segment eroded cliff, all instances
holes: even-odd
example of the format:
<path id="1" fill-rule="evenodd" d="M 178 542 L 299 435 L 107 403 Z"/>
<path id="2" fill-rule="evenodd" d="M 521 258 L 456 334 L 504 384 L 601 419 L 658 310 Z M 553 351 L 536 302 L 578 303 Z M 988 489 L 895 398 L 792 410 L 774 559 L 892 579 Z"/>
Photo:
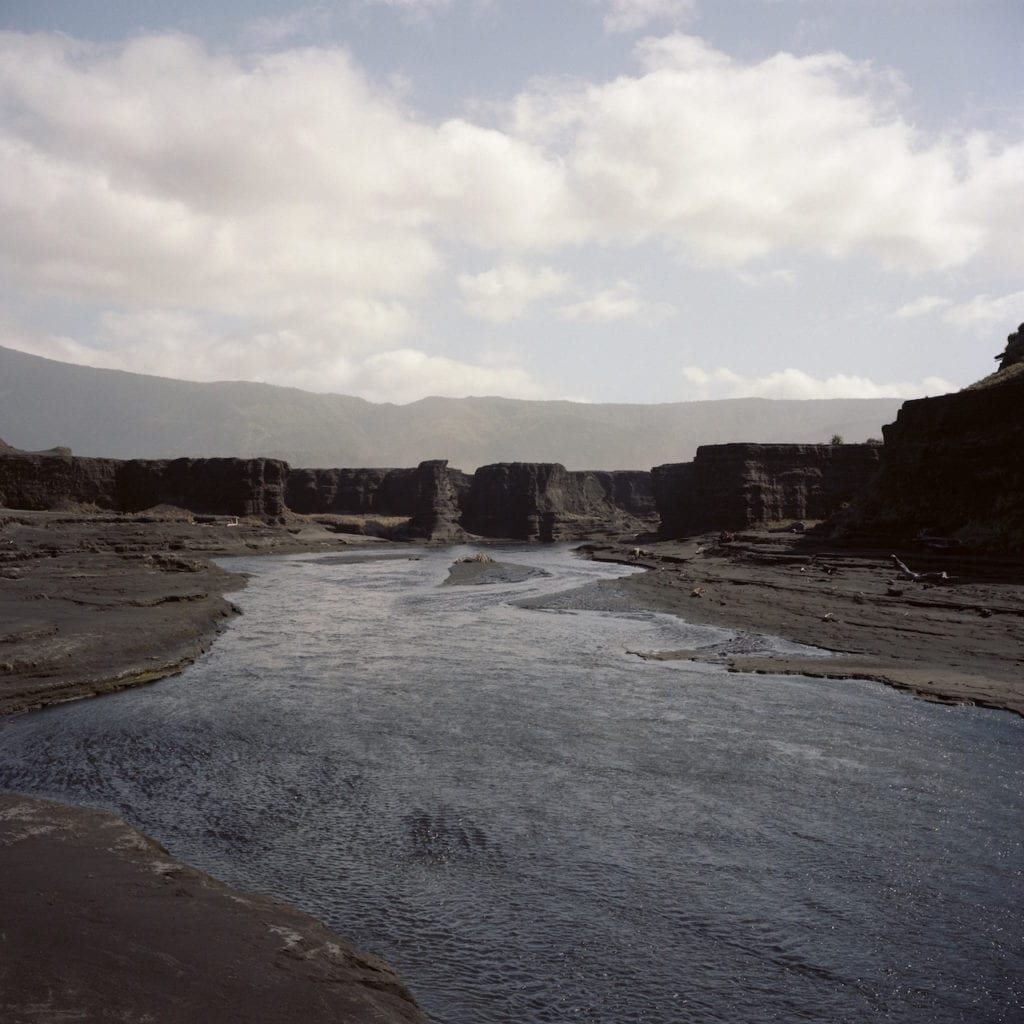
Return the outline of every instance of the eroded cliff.
<path id="1" fill-rule="evenodd" d="M 25 453 L 6 446 L 0 452 L 0 506 L 40 511 L 85 505 L 112 511 L 136 512 L 164 503 L 199 513 L 277 518 L 285 512 L 285 487 L 288 475 L 287 463 L 269 459 L 231 459 L 119 460 L 76 457 L 65 450 L 42 453 Z"/>
<path id="2" fill-rule="evenodd" d="M 885 441 L 880 472 L 840 521 L 840 531 L 848 538 L 867 537 L 906 540 L 923 533 L 953 538 L 977 549 L 1024 552 L 1024 371 L 1024 362 L 1008 362 L 997 374 L 961 392 L 904 402 L 895 422 L 883 428 Z"/>
<path id="3" fill-rule="evenodd" d="M 481 536 L 546 541 L 583 538 L 604 532 L 624 532 L 648 529 L 655 523 L 656 511 L 649 473 L 638 471 L 607 472 L 599 471 L 569 471 L 558 463 L 500 463 L 481 467 L 474 473 L 463 513 L 462 523 L 469 532 Z"/>
<path id="4" fill-rule="evenodd" d="M 878 469 L 881 446 L 872 444 L 778 445 L 736 444 L 700 446 L 692 463 L 668 464 L 653 469 L 654 490 L 664 535 L 675 536 L 718 529 L 735 530 L 762 523 L 790 520 L 823 520 L 834 515 L 868 484 Z"/>

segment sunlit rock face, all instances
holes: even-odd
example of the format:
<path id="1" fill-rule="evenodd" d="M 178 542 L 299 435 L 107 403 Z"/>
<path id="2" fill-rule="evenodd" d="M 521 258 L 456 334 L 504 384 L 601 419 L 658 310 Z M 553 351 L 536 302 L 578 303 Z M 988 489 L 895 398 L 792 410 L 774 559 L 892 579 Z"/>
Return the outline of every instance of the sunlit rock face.
<path id="1" fill-rule="evenodd" d="M 793 520 L 822 520 L 833 516 L 867 484 L 878 469 L 880 446 L 876 444 L 828 444 L 816 445 L 738 443 L 700 446 L 692 463 L 659 465 L 652 472 L 662 531 L 667 537 L 718 529 L 737 530 L 757 524 Z"/>

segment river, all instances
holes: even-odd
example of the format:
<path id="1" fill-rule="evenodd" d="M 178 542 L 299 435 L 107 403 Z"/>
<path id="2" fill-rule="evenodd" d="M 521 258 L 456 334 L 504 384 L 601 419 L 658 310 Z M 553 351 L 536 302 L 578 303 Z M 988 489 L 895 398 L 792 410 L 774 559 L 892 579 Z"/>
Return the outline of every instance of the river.
<path id="1" fill-rule="evenodd" d="M 519 583 L 460 587 L 441 586 L 452 560 L 472 549 L 400 549 L 391 559 L 316 555 L 224 560 L 253 578 L 234 599 L 242 610 L 208 654 L 181 675 L 152 686 L 0 722 L 0 787 L 112 809 L 164 843 L 172 853 L 235 886 L 272 894 L 317 915 L 359 946 L 388 958 L 438 1024 L 754 1022 L 1018 1022 L 1024 1018 L 1024 761 L 1024 721 L 1007 713 L 932 705 L 874 684 L 732 674 L 707 664 L 644 662 L 628 651 L 721 645 L 789 649 L 780 641 L 736 634 L 606 602 L 594 583 L 632 570 L 579 560 L 564 546 L 487 549 L 493 556 L 547 572 Z"/>

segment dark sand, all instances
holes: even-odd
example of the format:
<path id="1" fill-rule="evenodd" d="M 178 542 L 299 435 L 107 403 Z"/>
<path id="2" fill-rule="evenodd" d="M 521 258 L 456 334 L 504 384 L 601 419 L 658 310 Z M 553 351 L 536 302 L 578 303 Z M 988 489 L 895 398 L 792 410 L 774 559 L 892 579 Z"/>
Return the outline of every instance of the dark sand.
<path id="1" fill-rule="evenodd" d="M 551 575 L 541 568 L 493 560 L 483 561 L 471 558 L 455 562 L 450 568 L 448 576 L 444 582 L 445 585 L 485 585 L 517 583 L 533 578 Z"/>
<path id="2" fill-rule="evenodd" d="M 209 876 L 173 860 L 162 847 L 110 814 L 9 794 L 0 794 L 0 1020 L 7 1024 L 54 1024 L 71 1021 L 178 1024 L 298 1024 L 353 1022 L 427 1022 L 407 990 L 383 961 L 359 952 L 309 916 L 266 897 L 236 894 Z"/>
<path id="3" fill-rule="evenodd" d="M 832 679 L 872 679 L 939 702 L 977 705 L 1024 714 L 1024 563 L 920 548 L 895 552 L 914 572 L 947 572 L 956 580 L 942 585 L 900 579 L 886 549 L 870 551 L 832 548 L 792 534 L 753 532 L 721 544 L 715 535 L 688 541 L 647 544 L 639 560 L 625 546 L 603 546 L 594 550 L 594 557 L 643 565 L 650 571 L 600 585 L 609 599 L 645 609 L 669 612 L 688 620 L 772 635 L 835 652 L 835 657 L 823 658 L 698 651 L 638 652 L 641 656 L 724 662 L 732 671 L 803 674 Z"/>

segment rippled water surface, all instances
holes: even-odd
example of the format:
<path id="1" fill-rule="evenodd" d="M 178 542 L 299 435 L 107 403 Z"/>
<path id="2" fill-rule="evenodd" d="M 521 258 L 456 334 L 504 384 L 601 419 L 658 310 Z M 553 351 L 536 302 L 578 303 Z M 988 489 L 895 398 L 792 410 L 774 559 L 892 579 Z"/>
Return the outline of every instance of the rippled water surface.
<path id="1" fill-rule="evenodd" d="M 732 675 L 704 665 L 644 663 L 626 651 L 735 643 L 734 635 L 632 610 L 594 611 L 593 587 L 546 610 L 513 603 L 626 571 L 579 561 L 563 548 L 511 549 L 498 557 L 545 568 L 548 577 L 489 587 L 440 587 L 457 549 L 371 562 L 309 556 L 231 561 L 254 578 L 236 600 L 244 611 L 206 657 L 181 676 L 153 686 L 0 724 L 0 786 L 113 808 L 162 841 L 176 854 L 231 883 L 291 900 L 394 964 L 435 1020 L 457 1024 L 552 1022 L 979 1022 L 1024 1020 L 1022 720 L 1005 713 L 936 707 L 870 684 Z"/>

